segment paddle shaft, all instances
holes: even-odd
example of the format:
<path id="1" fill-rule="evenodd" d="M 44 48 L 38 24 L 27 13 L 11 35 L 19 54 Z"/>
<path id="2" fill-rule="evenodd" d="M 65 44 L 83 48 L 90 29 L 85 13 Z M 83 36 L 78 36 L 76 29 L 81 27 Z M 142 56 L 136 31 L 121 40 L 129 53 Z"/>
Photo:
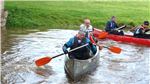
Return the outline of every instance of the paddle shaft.
<path id="1" fill-rule="evenodd" d="M 84 47 L 88 45 L 89 44 L 85 44 L 85 45 L 80 46 L 73 49 L 68 52 L 69 53 L 73 51 L 77 50 Z M 58 55 L 52 57 L 52 59 L 60 56 L 65 54 L 66 53 L 62 53 Z"/>
<path id="2" fill-rule="evenodd" d="M 105 46 L 102 47 L 109 49 L 109 47 Z"/>
<path id="3" fill-rule="evenodd" d="M 125 28 L 125 25 L 124 25 L 120 27 L 113 30 L 119 30 Z"/>
<path id="4" fill-rule="evenodd" d="M 109 49 L 109 47 L 105 46 L 102 47 Z M 100 46 L 98 44 L 95 45 Z"/>

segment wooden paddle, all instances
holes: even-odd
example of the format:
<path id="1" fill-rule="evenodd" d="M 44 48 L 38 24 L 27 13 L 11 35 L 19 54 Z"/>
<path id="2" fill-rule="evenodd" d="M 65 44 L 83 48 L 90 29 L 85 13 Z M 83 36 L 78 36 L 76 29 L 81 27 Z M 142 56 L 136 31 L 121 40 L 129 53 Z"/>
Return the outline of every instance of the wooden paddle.
<path id="1" fill-rule="evenodd" d="M 51 57 L 47 57 L 49 56 L 41 58 L 35 61 L 35 64 L 38 66 L 42 66 L 48 63 L 53 59 L 60 56 L 65 54 L 66 53 L 61 53 L 61 54 Z M 72 52 L 73 51 L 77 50 L 84 47 L 88 45 L 89 44 L 85 44 L 85 45 L 80 46 L 69 51 L 68 53 Z"/>

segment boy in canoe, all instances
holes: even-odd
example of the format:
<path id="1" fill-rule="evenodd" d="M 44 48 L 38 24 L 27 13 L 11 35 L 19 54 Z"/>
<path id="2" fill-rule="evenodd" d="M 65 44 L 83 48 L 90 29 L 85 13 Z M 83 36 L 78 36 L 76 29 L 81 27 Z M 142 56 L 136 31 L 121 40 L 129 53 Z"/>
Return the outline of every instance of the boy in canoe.
<path id="1" fill-rule="evenodd" d="M 93 36 L 92 32 L 94 31 L 94 28 L 92 27 L 90 19 L 85 19 L 83 24 L 80 25 L 80 27 L 79 31 L 85 32 L 87 34 L 85 36 L 91 40 L 93 44 L 95 44 L 99 41 Z"/>
<path id="2" fill-rule="evenodd" d="M 93 28 L 89 19 L 85 19 L 83 24 L 80 25 L 80 31 L 82 31 L 86 33 L 86 37 L 89 37 L 91 33 L 92 31 L 93 33 Z"/>
<path id="3" fill-rule="evenodd" d="M 119 28 L 118 27 L 117 23 L 116 22 L 116 17 L 114 16 L 112 16 L 110 21 L 107 22 L 106 25 L 105 31 L 111 34 L 122 35 L 124 35 L 124 33 L 121 29 L 125 28 L 127 26 L 124 25 Z"/>
<path id="4" fill-rule="evenodd" d="M 146 34 L 146 32 L 150 31 L 150 29 L 148 29 L 149 25 L 149 21 L 144 21 L 144 23 L 142 25 L 138 26 L 133 29 L 129 30 L 132 31 L 133 31 L 134 35 L 134 37 L 141 38 L 145 38 L 150 39 L 150 34 Z"/>
<path id="5" fill-rule="evenodd" d="M 85 37 L 86 33 L 85 35 L 85 32 L 81 31 L 79 31 L 77 35 L 71 38 L 70 39 L 69 41 L 65 43 L 63 47 L 63 51 L 64 53 L 68 53 L 68 49 L 67 51 L 68 48 L 73 49 L 77 47 L 81 46 L 85 44 L 89 44 L 88 45 L 82 48 L 75 51 L 69 53 L 69 56 L 71 56 L 71 58 L 81 59 L 84 60 L 82 59 L 87 59 L 94 55 L 95 54 L 97 50 L 95 45 L 93 45 L 89 39 L 90 38 Z"/>

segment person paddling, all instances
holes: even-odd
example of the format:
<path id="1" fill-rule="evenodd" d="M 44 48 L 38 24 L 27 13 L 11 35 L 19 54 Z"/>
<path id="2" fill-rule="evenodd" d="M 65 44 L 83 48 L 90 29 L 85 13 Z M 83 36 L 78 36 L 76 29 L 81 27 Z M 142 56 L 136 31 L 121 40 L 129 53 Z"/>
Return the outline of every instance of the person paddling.
<path id="1" fill-rule="evenodd" d="M 68 48 L 73 49 L 77 47 L 81 46 L 85 44 L 88 44 L 88 46 L 82 48 L 77 50 L 70 53 L 69 53 L 72 59 L 73 58 L 80 59 L 84 60 L 82 59 L 87 59 L 94 55 L 95 54 L 97 50 L 95 45 L 93 45 L 89 39 L 90 38 L 85 37 L 85 32 L 81 31 L 79 31 L 77 35 L 71 38 L 70 39 L 69 41 L 64 44 L 63 48 L 62 48 L 64 53 L 68 53 L 68 49 L 67 51 Z"/>
<path id="2" fill-rule="evenodd" d="M 80 25 L 80 27 L 79 31 L 82 31 L 86 33 L 86 35 L 85 36 L 90 39 L 91 43 L 92 42 L 95 46 L 98 41 L 93 35 L 93 33 L 92 33 L 94 30 L 93 25 L 92 27 L 90 19 L 85 19 L 83 24 Z"/>
<path id="3" fill-rule="evenodd" d="M 106 24 L 105 31 L 111 34 L 122 35 L 124 35 L 124 32 L 121 30 L 117 31 L 119 30 L 115 30 L 119 27 L 118 26 L 116 22 L 116 17 L 114 16 L 112 16 L 110 22 L 109 20 Z M 127 26 L 125 26 L 125 25 L 121 27 L 123 28 Z"/>
<path id="4" fill-rule="evenodd" d="M 150 31 L 149 27 L 148 29 L 149 25 L 149 21 L 144 21 L 142 25 L 138 26 L 133 29 L 132 30 L 134 34 L 134 37 L 141 38 L 143 38 L 150 39 L 150 34 L 146 34 L 146 32 Z M 131 30 L 130 29 L 130 31 L 131 31 Z"/>

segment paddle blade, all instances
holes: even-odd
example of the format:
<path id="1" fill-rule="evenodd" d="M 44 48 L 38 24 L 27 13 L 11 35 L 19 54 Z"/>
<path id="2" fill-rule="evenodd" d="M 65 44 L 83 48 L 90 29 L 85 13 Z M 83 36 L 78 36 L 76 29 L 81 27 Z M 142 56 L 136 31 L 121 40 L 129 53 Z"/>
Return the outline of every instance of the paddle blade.
<path id="1" fill-rule="evenodd" d="M 52 59 L 53 58 L 47 57 L 43 57 L 45 58 L 41 58 L 35 61 L 35 63 L 37 66 L 41 66 L 46 64 L 50 62 Z"/>
<path id="2" fill-rule="evenodd" d="M 109 50 L 115 53 L 120 54 L 121 52 L 121 48 L 113 46 L 111 46 L 110 45 Z"/>
<path id="3" fill-rule="evenodd" d="M 99 39 L 103 39 L 107 37 L 106 36 L 108 35 L 108 32 L 101 32 L 98 37 Z"/>

